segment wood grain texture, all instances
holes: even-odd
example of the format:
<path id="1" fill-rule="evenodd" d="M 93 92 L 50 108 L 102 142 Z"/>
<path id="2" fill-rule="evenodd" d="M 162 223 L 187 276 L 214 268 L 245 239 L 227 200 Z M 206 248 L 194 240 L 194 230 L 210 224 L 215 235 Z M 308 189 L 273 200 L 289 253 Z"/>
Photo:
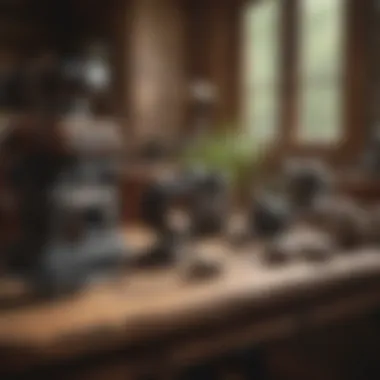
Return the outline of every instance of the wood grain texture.
<path id="1" fill-rule="evenodd" d="M 70 298 L 16 309 L 2 310 L 0 314 L 0 358 L 7 360 L 1 364 L 11 365 L 13 360 L 23 358 L 24 365 L 39 362 L 59 361 L 90 353 L 103 352 L 121 347 L 141 346 L 146 343 L 161 342 L 179 335 L 185 337 L 195 329 L 206 329 L 211 336 L 207 340 L 209 353 L 220 347 L 225 347 L 242 342 L 262 341 L 283 334 L 293 333 L 297 327 L 299 311 L 312 306 L 317 307 L 319 301 L 331 299 L 332 304 L 318 313 L 313 312 L 314 324 L 327 323 L 332 320 L 373 308 L 380 303 L 378 288 L 373 285 L 355 289 L 363 281 L 376 280 L 380 273 L 380 255 L 374 250 L 351 256 L 336 256 L 327 265 L 300 263 L 279 269 L 266 268 L 253 258 L 258 248 L 252 247 L 243 253 L 234 252 L 223 243 L 211 240 L 201 248 L 206 252 L 211 251 L 225 262 L 225 271 L 222 276 L 211 281 L 189 285 L 182 277 L 179 271 L 174 269 L 160 270 L 152 272 L 128 273 L 112 282 L 89 288 Z M 245 329 L 224 335 L 216 332 L 213 338 L 212 329 L 235 318 L 247 317 Z M 176 345 L 172 355 L 180 362 L 190 360 L 194 352 L 185 339 L 182 352 Z M 342 297 L 341 316 L 334 308 L 336 304 L 337 289 L 346 289 L 348 295 L 358 294 L 349 305 Z M 223 342 L 217 339 L 228 339 Z"/>
<path id="2" fill-rule="evenodd" d="M 184 80 L 184 57 L 183 48 L 184 44 L 183 15 L 180 2 L 172 0 L 166 0 L 158 2 L 150 0 L 132 0 L 130 9 L 131 13 L 130 20 L 131 24 L 129 37 L 130 51 L 129 81 L 130 97 L 130 115 L 132 127 L 136 134 L 136 138 L 143 143 L 153 140 L 165 146 L 175 141 L 180 127 L 183 123 L 184 109 L 184 99 L 186 88 Z"/>

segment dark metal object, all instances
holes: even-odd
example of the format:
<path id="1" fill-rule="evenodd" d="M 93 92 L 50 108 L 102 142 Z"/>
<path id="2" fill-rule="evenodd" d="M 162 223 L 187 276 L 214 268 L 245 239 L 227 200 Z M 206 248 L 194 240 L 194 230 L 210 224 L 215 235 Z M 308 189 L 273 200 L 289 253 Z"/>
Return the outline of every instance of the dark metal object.
<path id="1" fill-rule="evenodd" d="M 59 173 L 70 162 L 70 155 L 65 150 L 64 145 L 55 124 L 46 120 L 40 124 L 37 119 L 29 118 L 20 118 L 9 126 L 9 131 L 3 133 L 2 150 L 4 162 L 3 173 L 6 187 L 15 200 L 18 211 L 17 215 L 19 234 L 17 243 L 11 248 L 7 262 L 10 267 L 19 270 L 30 268 L 40 255 L 49 233 L 48 202 L 48 196 L 51 185 L 58 177 Z M 43 123 L 48 124 L 50 128 L 45 129 Z M 51 139 L 56 139 L 55 144 Z"/>
<path id="2" fill-rule="evenodd" d="M 12 241 L 7 244 L 5 262 L 9 271 L 28 278 L 42 292 L 55 294 L 77 289 L 93 279 L 114 273 L 123 261 L 125 254 L 125 244 L 119 225 L 119 200 L 117 188 L 118 171 L 117 166 L 121 140 L 115 124 L 106 120 L 67 118 L 62 119 L 59 111 L 62 99 L 60 70 L 53 56 L 46 55 L 30 69 L 28 80 L 20 84 L 19 92 L 27 99 L 24 111 L 25 115 L 12 120 L 2 136 L 1 147 L 5 187 L 14 200 L 17 220 L 17 233 Z"/>
<path id="3" fill-rule="evenodd" d="M 195 238 L 221 232 L 227 217 L 227 186 L 223 179 L 214 173 L 194 172 L 186 172 L 169 179 L 156 182 L 149 187 L 143 197 L 141 205 L 143 218 L 150 226 L 156 230 L 160 237 L 159 249 L 155 253 L 156 257 L 160 256 L 164 262 L 170 261 L 178 247 L 188 238 Z"/>
<path id="4" fill-rule="evenodd" d="M 40 125 L 31 126 L 29 118 L 24 126 L 20 124 L 15 125 L 3 143 L 10 156 L 6 177 L 8 186 L 16 199 L 19 212 L 19 234 L 8 250 L 7 266 L 10 271 L 27 277 L 44 292 L 57 293 L 77 289 L 94 277 L 106 275 L 117 269 L 122 262 L 125 254 L 125 245 L 119 226 L 117 184 L 109 181 L 109 177 L 114 177 L 115 156 L 110 151 L 117 150 L 117 135 L 110 125 L 96 126 L 96 121 L 91 122 L 77 137 L 69 132 L 70 128 L 76 129 L 69 124 L 52 124 L 39 135 Z M 51 133 L 51 139 L 56 139 L 58 143 L 52 144 L 48 137 Z M 106 143 L 110 152 L 103 153 Z M 83 147 L 78 141 L 85 141 Z M 96 137 L 100 145 L 95 143 Z"/>
<path id="5" fill-rule="evenodd" d="M 169 214 L 174 209 L 182 209 L 184 214 L 188 217 L 191 231 L 193 234 L 198 235 L 220 232 L 226 215 L 227 197 L 227 186 L 222 177 L 214 173 L 194 172 L 189 172 L 176 176 L 170 179 L 155 183 L 149 188 L 143 198 L 142 205 L 142 211 L 145 221 L 160 232 L 163 233 L 171 229 L 169 225 Z"/>

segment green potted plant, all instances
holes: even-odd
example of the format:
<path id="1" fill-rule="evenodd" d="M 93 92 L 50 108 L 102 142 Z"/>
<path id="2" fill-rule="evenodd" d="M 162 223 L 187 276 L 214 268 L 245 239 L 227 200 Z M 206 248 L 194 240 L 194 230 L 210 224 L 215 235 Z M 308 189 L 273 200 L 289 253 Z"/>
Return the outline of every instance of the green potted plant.
<path id="1" fill-rule="evenodd" d="M 224 175 L 227 179 L 235 200 L 239 203 L 244 202 L 250 193 L 253 182 L 260 173 L 261 164 L 263 160 L 266 150 L 262 143 L 258 144 L 253 137 L 243 132 L 235 125 L 227 125 L 227 127 L 219 128 L 217 132 L 212 133 L 199 139 L 185 150 L 183 157 L 182 163 L 184 167 L 189 168 L 200 167 L 207 170 L 219 172 Z"/>

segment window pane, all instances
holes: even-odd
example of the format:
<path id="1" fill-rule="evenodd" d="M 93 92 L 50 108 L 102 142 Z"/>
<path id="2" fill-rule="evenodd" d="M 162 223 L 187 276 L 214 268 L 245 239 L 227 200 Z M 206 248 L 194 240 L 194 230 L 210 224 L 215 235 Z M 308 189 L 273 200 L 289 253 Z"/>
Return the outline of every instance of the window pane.
<path id="1" fill-rule="evenodd" d="M 340 138 L 341 129 L 339 128 L 341 120 L 340 119 L 341 100 L 340 91 L 335 90 L 337 87 L 333 81 L 331 85 L 323 86 L 314 86 L 310 85 L 301 99 L 302 118 L 301 120 L 299 137 L 302 141 L 312 143 L 312 142 L 327 143 L 338 141 Z"/>
<path id="2" fill-rule="evenodd" d="M 246 8 L 244 16 L 245 51 L 244 70 L 244 104 L 246 124 L 251 134 L 261 140 L 269 138 L 275 133 L 278 125 L 277 121 L 278 109 L 277 88 L 279 68 L 278 64 L 279 40 L 279 31 L 280 1 L 276 0 L 264 0 L 257 3 L 252 3 Z"/>
<path id="3" fill-rule="evenodd" d="M 276 86 L 271 87 L 263 88 L 253 88 L 253 92 L 257 95 L 252 98 L 251 108 L 250 106 L 248 110 L 248 116 L 249 130 L 252 136 L 254 136 L 260 142 L 271 140 L 276 137 L 278 122 L 278 107 L 279 103 L 277 100 L 277 95 Z"/>
<path id="4" fill-rule="evenodd" d="M 343 17 L 343 0 L 302 0 L 301 3 L 302 14 L 301 19 L 302 27 L 301 25 L 302 76 L 318 75 L 320 73 L 336 75 L 340 73 L 341 61 L 342 34 L 343 30 L 342 25 Z"/>
<path id="5" fill-rule="evenodd" d="M 302 142 L 333 143 L 338 141 L 341 136 L 341 108 L 342 83 L 341 79 L 342 69 L 342 44 L 344 4 L 344 0 L 301 0 L 301 48 L 300 109 L 299 138 Z"/>
<path id="6" fill-rule="evenodd" d="M 252 84 L 272 82 L 277 79 L 278 69 L 278 35 L 279 5 L 279 1 L 275 0 L 265 0 L 257 4 L 250 5 L 247 10 L 246 17 L 246 25 L 247 71 L 247 77 L 249 84 Z"/>

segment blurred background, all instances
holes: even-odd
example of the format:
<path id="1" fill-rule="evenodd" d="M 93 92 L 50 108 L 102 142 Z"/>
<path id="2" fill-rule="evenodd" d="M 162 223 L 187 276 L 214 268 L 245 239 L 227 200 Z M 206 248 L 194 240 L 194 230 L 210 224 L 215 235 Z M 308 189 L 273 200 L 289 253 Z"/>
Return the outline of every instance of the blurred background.
<path id="1" fill-rule="evenodd" d="M 34 142 L 25 131 L 43 119 L 56 126 L 47 116 L 65 121 L 74 136 L 81 123 L 106 125 L 109 121 L 118 127 L 118 135 L 102 135 L 93 128 L 74 149 L 76 156 L 97 154 L 105 140 L 118 152 L 117 174 L 106 184 L 118 189 L 120 200 L 113 192 L 108 204 L 98 207 L 120 211 L 119 217 L 110 215 L 112 228 L 146 226 L 147 211 L 142 204 L 146 189 L 161 179 L 177 173 L 179 168 L 200 168 L 219 171 L 232 180 L 233 209 L 247 210 L 246 201 L 252 194 L 252 183 L 258 187 L 290 157 L 317 159 L 328 165 L 334 176 L 335 190 L 366 205 L 380 200 L 380 2 L 375 0 L 0 0 L 0 143 L 12 124 L 20 125 L 22 144 L 16 149 L 10 144 L 16 156 Z M 355 317 L 370 303 L 371 317 L 351 323 L 342 318 L 333 332 L 327 328 L 310 336 L 304 333 L 302 324 L 316 301 L 309 299 L 311 309 L 304 315 L 303 303 L 288 307 L 299 328 L 292 340 L 262 347 L 260 338 L 245 341 L 244 333 L 231 333 L 231 326 L 243 325 L 249 319 L 242 311 L 235 319 L 227 313 L 211 340 L 204 338 L 209 333 L 205 324 L 190 330 L 201 337 L 184 355 L 188 359 L 176 358 L 175 334 L 158 343 L 134 343 L 115 352 L 102 345 L 97 357 L 103 364 L 91 369 L 96 360 L 88 352 L 75 354 L 81 361 L 72 378 L 201 379 L 337 379 L 369 380 L 371 371 L 378 374 L 379 287 L 356 291 Z M 120 324 L 125 327 L 124 314 L 130 316 L 128 307 L 111 308 L 124 300 L 110 291 L 69 303 L 0 310 L 0 363 L 34 363 L 39 355 L 58 360 L 62 368 L 68 369 L 65 351 L 70 351 L 88 325 L 93 328 L 98 314 L 101 321 L 113 322 L 120 316 Z M 25 199 L 25 215 L 50 213 L 39 186 L 33 184 L 52 153 L 62 155 L 61 137 L 53 127 L 44 130 L 33 154 L 43 146 L 49 153 L 37 162 L 29 182 L 18 182 L 18 193 L 6 190 L 11 181 L 7 176 L 8 148 L 0 147 L 0 245 L 14 235 L 18 224 L 34 225 L 33 219 L 17 219 L 12 196 Z M 153 289 L 171 289 L 162 293 L 162 297 L 176 289 L 171 300 L 190 301 L 183 308 L 190 313 L 194 300 L 202 300 L 201 314 L 228 291 L 221 282 L 208 291 L 182 296 L 171 274 L 158 277 L 147 272 L 142 282 L 153 280 Z M 131 288 L 131 317 L 163 315 L 176 315 L 177 302 L 165 301 L 160 310 L 159 295 L 138 304 Z M 173 329 L 180 335 L 181 345 L 188 341 L 186 311 L 177 318 L 183 322 Z M 66 237 L 86 228 L 76 225 L 76 215 L 63 223 Z M 54 345 L 63 330 L 76 339 L 63 343 L 64 349 Z M 27 355 L 17 344 L 21 342 L 40 342 Z M 128 234 L 127 241 L 140 245 L 143 233 Z M 272 329 L 288 330 L 287 315 Z M 104 341 L 108 333 L 114 342 L 120 333 L 108 332 L 94 341 Z M 47 234 L 46 222 L 41 228 L 41 247 Z M 207 346 L 207 360 L 200 354 L 202 343 Z M 87 168 L 77 176 L 85 178 L 91 170 Z M 351 287 L 342 297 L 351 301 Z M 330 307 L 336 299 L 326 292 Z M 168 356 L 160 361 L 160 347 Z M 26 166 L 20 170 L 29 174 L 33 171 Z M 97 216 L 89 212 L 92 226 Z M 132 336 L 139 329 L 131 327 L 129 332 Z M 79 329 L 71 332 L 70 321 Z M 215 207 L 220 211 L 226 198 Z M 86 346 L 96 346 L 90 338 Z M 228 218 L 221 212 L 216 219 Z M 239 279 L 240 267 L 233 276 Z M 313 276 L 307 271 L 305 281 Z"/>
<path id="2" fill-rule="evenodd" d="M 300 149 L 311 146 L 326 151 L 348 151 L 361 149 L 374 122 L 371 101 L 374 87 L 376 39 L 376 2 L 370 1 L 360 4 L 354 1 L 322 0 L 288 1 L 159 1 L 110 1 L 106 3 L 85 1 L 3 1 L 1 3 L 1 63 L 3 72 L 11 65 L 27 65 L 37 56 L 47 51 L 53 52 L 61 62 L 91 58 L 103 62 L 111 78 L 108 94 L 109 112 L 123 120 L 125 130 L 134 131 L 142 141 L 156 138 L 163 144 L 185 136 L 194 126 L 196 95 L 195 88 L 204 87 L 212 89 L 210 97 L 213 107 L 210 117 L 215 128 L 226 123 L 242 125 L 258 140 L 279 139 L 291 148 Z"/>
<path id="3" fill-rule="evenodd" d="M 253 145 L 271 145 L 271 155 L 315 153 L 340 165 L 351 165 L 358 162 L 376 138 L 377 112 L 376 100 L 377 96 L 377 6 L 375 1 L 358 2 L 353 0 L 219 1 L 110 1 L 106 3 L 85 1 L 11 1 L 1 0 L 0 76 L 7 77 L 7 72 L 29 66 L 40 56 L 48 52 L 54 55 L 60 66 L 68 69 L 86 61 L 96 77 L 100 75 L 107 82 L 94 108 L 120 120 L 128 154 L 143 155 L 158 151 L 167 156 L 206 129 L 209 133 L 228 129 L 249 135 Z M 9 113 L 10 107 L 3 103 L 1 115 Z M 77 88 L 72 95 L 78 98 Z"/>

